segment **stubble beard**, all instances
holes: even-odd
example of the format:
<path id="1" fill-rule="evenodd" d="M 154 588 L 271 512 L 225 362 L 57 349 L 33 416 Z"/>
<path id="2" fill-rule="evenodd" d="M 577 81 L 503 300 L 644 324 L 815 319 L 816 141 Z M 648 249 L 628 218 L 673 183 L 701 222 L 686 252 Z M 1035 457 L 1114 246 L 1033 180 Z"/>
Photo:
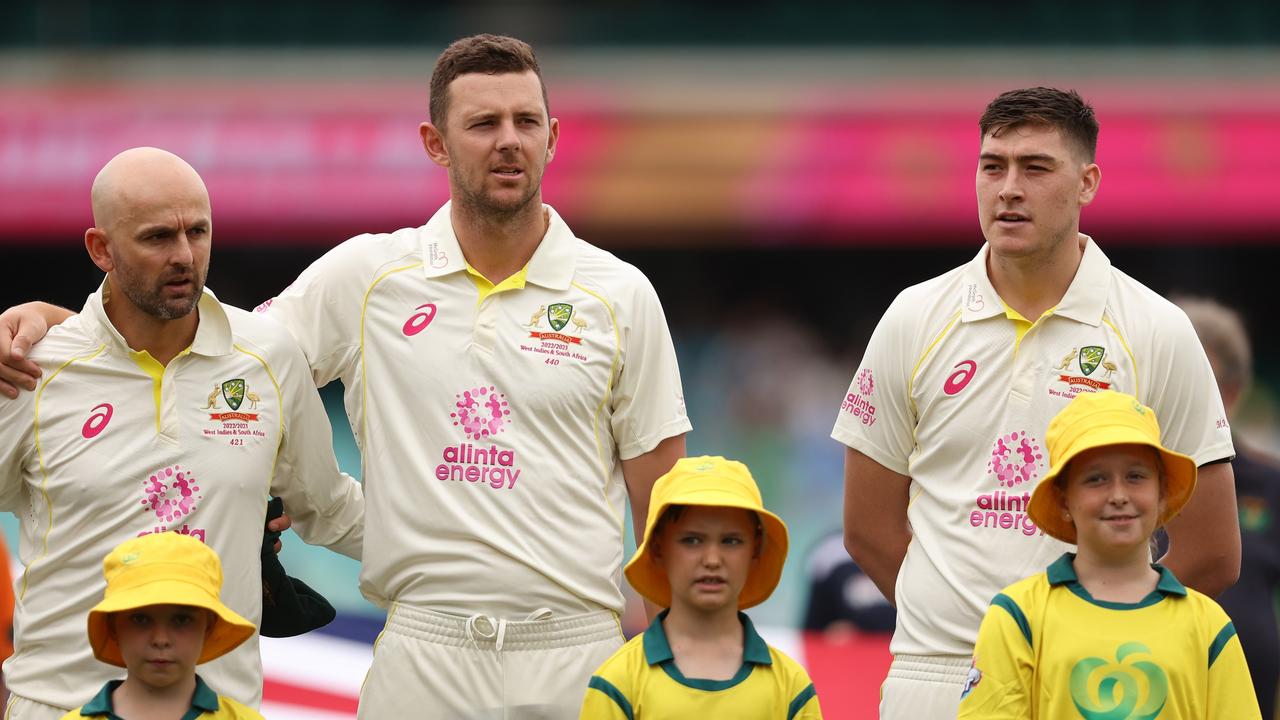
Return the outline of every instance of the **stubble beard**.
<path id="1" fill-rule="evenodd" d="M 527 211 L 533 200 L 540 195 L 541 176 L 531 182 L 526 192 L 513 201 L 499 201 L 483 190 L 483 182 L 474 183 L 481 188 L 478 192 L 473 186 L 451 168 L 450 173 L 453 187 L 457 189 L 457 196 L 452 199 L 464 212 L 485 223 L 498 225 L 509 223 Z"/>
<path id="2" fill-rule="evenodd" d="M 167 300 L 163 297 L 164 291 L 163 279 L 152 285 L 132 271 L 130 266 L 117 264 L 117 278 L 120 289 L 132 304 L 144 313 L 160 320 L 176 320 L 187 316 L 195 309 L 203 293 L 207 272 L 194 279 L 194 287 L 192 293 L 186 297 Z M 196 271 L 192 268 L 189 272 L 194 276 Z"/>

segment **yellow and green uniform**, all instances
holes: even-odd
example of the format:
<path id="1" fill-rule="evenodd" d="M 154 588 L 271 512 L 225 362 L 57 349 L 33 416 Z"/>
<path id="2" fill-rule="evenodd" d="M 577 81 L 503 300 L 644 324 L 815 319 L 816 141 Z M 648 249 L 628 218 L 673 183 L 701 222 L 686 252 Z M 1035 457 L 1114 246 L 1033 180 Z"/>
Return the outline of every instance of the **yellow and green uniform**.
<path id="1" fill-rule="evenodd" d="M 180 720 L 263 720 L 263 715 L 231 699 L 219 696 L 197 675 L 196 680 L 196 688 L 192 698 L 190 707 Z M 81 720 L 86 717 L 106 718 L 106 720 L 122 720 L 114 712 L 112 694 L 122 683 L 121 679 L 107 682 L 94 698 L 83 706 L 67 713 L 61 720 Z"/>
<path id="2" fill-rule="evenodd" d="M 1011 585 L 995 597 L 981 625 L 971 672 L 960 706 L 960 719 L 1009 720 L 1252 720 L 1261 718 L 1239 640 L 1228 616 L 1212 599 L 1184 587 L 1168 569 L 1153 564 L 1160 575 L 1155 590 L 1136 604 L 1095 600 L 1079 581 L 1073 567 L 1074 554 L 1066 553 L 1044 572 Z"/>
<path id="3" fill-rule="evenodd" d="M 765 643 L 745 614 L 739 613 L 744 635 L 742 667 L 732 679 L 720 681 L 686 678 L 676 666 L 662 623 L 669 611 L 663 611 L 642 635 L 633 638 L 600 667 L 590 680 L 580 717 L 584 720 L 674 720 L 678 718 L 707 718 L 820 720 L 822 716 L 813 684 L 803 667 L 781 652 Z"/>

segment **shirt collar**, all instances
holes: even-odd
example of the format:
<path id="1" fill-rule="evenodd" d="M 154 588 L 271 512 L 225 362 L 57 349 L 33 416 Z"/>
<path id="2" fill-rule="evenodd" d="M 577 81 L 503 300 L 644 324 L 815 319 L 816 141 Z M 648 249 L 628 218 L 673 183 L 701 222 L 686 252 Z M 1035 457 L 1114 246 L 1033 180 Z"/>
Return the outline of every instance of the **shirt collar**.
<path id="1" fill-rule="evenodd" d="M 206 286 L 195 310 L 199 313 L 199 321 L 195 337 L 190 347 L 191 352 L 209 356 L 219 356 L 229 354 L 232 350 L 232 336 L 229 319 L 224 308 L 211 289 Z M 105 313 L 105 301 L 109 292 L 105 278 L 96 292 L 90 295 L 82 311 L 88 329 L 101 341 L 116 344 L 125 349 L 132 350 Z"/>
<path id="2" fill-rule="evenodd" d="M 1076 553 L 1066 552 L 1046 569 L 1047 581 L 1053 586 L 1065 585 L 1073 589 L 1078 588 L 1083 590 L 1073 565 Z M 1170 570 L 1158 563 L 1152 563 L 1151 567 L 1159 572 L 1159 578 L 1154 592 L 1164 596 L 1187 596 L 1187 591 L 1185 587 Z"/>
<path id="3" fill-rule="evenodd" d="M 577 240 L 565 222 L 551 206 L 543 204 L 548 220 L 548 228 L 525 268 L 527 272 L 526 281 L 549 289 L 564 290 L 569 288 L 575 269 L 574 245 Z M 421 229 L 424 275 L 432 278 L 466 270 L 467 265 L 451 222 L 451 201 L 445 203 Z"/>
<path id="4" fill-rule="evenodd" d="M 1081 234 L 1085 242 L 1084 252 L 1074 277 L 1064 296 L 1054 308 L 1052 312 L 1096 327 L 1102 322 L 1111 280 L 1111 262 L 1089 236 Z M 987 261 L 990 250 L 989 244 L 984 244 L 975 258 L 963 267 L 960 299 L 963 323 L 980 320 L 1004 314 L 1004 303 L 999 297 L 990 281 L 987 271 Z"/>
<path id="5" fill-rule="evenodd" d="M 674 660 L 674 656 L 661 621 L 670 613 L 668 609 L 662 611 L 651 623 L 642 636 L 646 662 L 651 666 Z M 750 618 L 739 611 L 738 618 L 742 624 L 744 633 L 743 664 L 772 665 L 772 660 L 767 643 L 757 633 Z"/>
<path id="6" fill-rule="evenodd" d="M 105 715 L 109 717 L 115 717 L 112 694 L 123 682 L 123 680 L 113 680 L 106 683 L 94 698 L 87 703 L 83 705 L 80 712 L 81 716 Z M 216 693 L 204 682 L 200 676 L 196 675 L 196 684 L 191 703 L 191 709 L 210 713 L 219 711 L 220 702 Z"/>

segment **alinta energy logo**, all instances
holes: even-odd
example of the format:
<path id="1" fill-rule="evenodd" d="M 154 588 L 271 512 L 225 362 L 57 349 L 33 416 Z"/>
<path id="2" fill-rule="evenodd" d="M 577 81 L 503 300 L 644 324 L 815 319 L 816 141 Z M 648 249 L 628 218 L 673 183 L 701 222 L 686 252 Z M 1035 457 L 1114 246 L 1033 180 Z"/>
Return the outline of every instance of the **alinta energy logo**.
<path id="1" fill-rule="evenodd" d="M 999 489 L 977 496 L 969 520 L 971 527 L 1018 531 L 1029 538 L 1040 530 L 1026 513 L 1034 484 L 1044 470 L 1044 453 L 1037 439 L 1022 430 L 999 434 L 994 443 L 987 466 L 988 478 L 995 477 Z"/>
<path id="2" fill-rule="evenodd" d="M 192 536 L 206 542 L 206 534 L 204 528 L 192 528 L 184 521 L 192 514 L 203 497 L 200 487 L 191 469 L 173 465 L 152 472 L 143 484 L 143 494 L 141 502 L 144 513 L 153 513 L 156 525 L 152 529 L 141 532 L 137 536 L 169 531 Z M 184 523 L 177 528 L 179 522 Z"/>
<path id="3" fill-rule="evenodd" d="M 1169 688 L 1167 675 L 1159 665 L 1151 659 L 1151 651 L 1141 643 L 1130 642 L 1119 645 L 1114 663 L 1097 657 L 1084 658 L 1073 666 L 1069 680 L 1070 696 L 1080 716 L 1086 720 L 1153 720 L 1159 716 L 1167 701 Z"/>
<path id="4" fill-rule="evenodd" d="M 483 482 L 493 489 L 513 489 L 522 471 L 515 466 L 515 450 L 501 449 L 491 443 L 486 447 L 466 442 L 443 448 L 442 462 L 436 466 L 435 475 L 438 480 L 477 483 Z M 502 433 L 512 421 L 510 408 L 505 395 L 491 385 L 467 389 L 457 394 L 450 417 L 455 427 L 461 428 L 464 437 L 471 440 L 482 441 Z"/>
<path id="5" fill-rule="evenodd" d="M 856 376 L 854 382 L 857 386 L 857 390 L 848 392 L 842 404 L 842 411 L 850 413 L 853 417 L 857 418 L 865 425 L 870 426 L 874 424 L 876 420 L 875 414 L 876 410 L 870 399 L 876 389 L 872 369 L 863 367 Z"/>

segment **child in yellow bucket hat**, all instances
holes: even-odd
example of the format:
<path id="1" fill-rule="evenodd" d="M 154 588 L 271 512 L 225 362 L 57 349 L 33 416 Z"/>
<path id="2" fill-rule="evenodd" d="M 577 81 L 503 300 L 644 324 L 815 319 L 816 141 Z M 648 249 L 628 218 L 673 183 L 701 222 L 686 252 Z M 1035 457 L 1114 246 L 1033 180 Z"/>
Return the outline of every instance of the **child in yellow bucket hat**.
<path id="1" fill-rule="evenodd" d="M 1008 586 L 994 598 L 980 628 L 971 671 L 962 696 L 959 718 L 1061 720 L 1142 719 L 1251 720 L 1261 718 L 1240 644 L 1229 617 L 1212 599 L 1182 585 L 1168 569 L 1150 561 L 1150 535 L 1179 512 L 1194 491 L 1197 467 L 1191 458 L 1161 447 L 1159 426 L 1153 411 L 1128 394 L 1103 391 L 1078 395 L 1050 423 L 1046 437 L 1051 466 L 1032 494 L 1027 513 L 1044 533 L 1077 546 L 1041 573 Z"/>
<path id="2" fill-rule="evenodd" d="M 104 560 L 106 588 L 103 600 L 88 613 L 88 637 L 95 656 L 101 661 L 128 669 L 126 679 L 109 681 L 89 703 L 66 714 L 61 720 L 81 720 L 89 718 L 171 717 L 175 720 L 261 720 L 261 714 L 211 690 L 195 672 L 195 666 L 226 654 L 253 635 L 256 627 L 221 602 L 222 568 L 217 553 L 196 538 L 171 532 L 148 534 L 119 544 Z"/>
<path id="3" fill-rule="evenodd" d="M 764 508 L 758 487 L 745 465 L 719 457 L 682 458 L 653 485 L 644 538 L 624 572 L 630 583 L 645 599 L 665 608 L 643 634 L 631 639 L 599 668 L 589 682 L 580 717 L 584 720 L 667 718 L 764 718 L 820 720 L 821 713 L 813 684 L 801 665 L 761 640 L 748 617 L 740 611 L 766 601 L 780 579 L 788 547 L 787 528 L 780 518 Z"/>

